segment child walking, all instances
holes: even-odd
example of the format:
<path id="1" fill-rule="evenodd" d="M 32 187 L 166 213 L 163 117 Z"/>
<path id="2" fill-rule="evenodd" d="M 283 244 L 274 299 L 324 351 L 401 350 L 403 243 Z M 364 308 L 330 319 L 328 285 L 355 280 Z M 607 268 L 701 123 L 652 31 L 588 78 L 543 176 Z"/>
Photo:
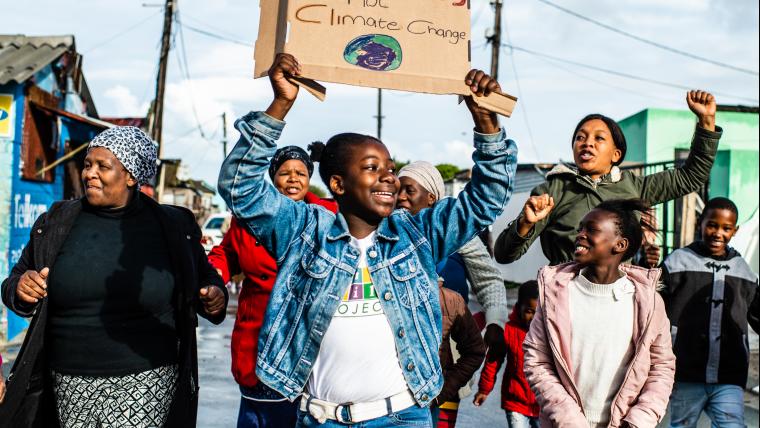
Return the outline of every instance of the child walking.
<path id="1" fill-rule="evenodd" d="M 537 308 L 539 294 L 537 281 L 533 280 L 521 284 L 518 290 L 518 298 L 504 328 L 504 341 L 507 349 L 506 358 L 507 365 L 503 375 L 501 391 L 502 408 L 506 413 L 508 428 L 539 428 L 539 409 L 535 396 L 530 388 L 523 369 L 524 364 L 523 343 L 528 330 Z M 505 360 L 503 356 L 493 355 L 489 352 L 480 376 L 479 389 L 473 400 L 474 405 L 480 406 L 484 403 L 494 387 L 497 374 Z"/>
<path id="2" fill-rule="evenodd" d="M 671 398 L 671 427 L 695 427 L 702 411 L 707 413 L 715 427 L 744 427 L 744 392 L 747 382 L 749 363 L 748 318 L 759 317 L 757 306 L 752 314 L 751 303 L 758 293 L 758 279 L 742 256 L 728 245 L 738 229 L 737 223 L 738 209 L 732 201 L 726 198 L 714 198 L 707 202 L 700 220 L 701 238 L 688 246 L 675 251 L 665 260 L 663 293 L 672 325 L 671 330 L 677 359 L 674 389 Z"/>
<path id="3" fill-rule="evenodd" d="M 219 192 L 240 222 L 252 232 L 275 259 L 279 270 L 258 342 L 257 375 L 260 380 L 292 401 L 302 395 L 297 426 L 341 427 L 362 421 L 366 427 L 406 426 L 431 427 L 429 405 L 442 389 L 443 376 L 438 356 L 441 334 L 441 313 L 435 266 L 495 220 L 508 200 L 516 167 L 516 146 L 499 127 L 496 115 L 466 100 L 476 126 L 473 179 L 458 199 L 447 199 L 413 217 L 406 210 L 394 210 L 399 186 L 392 158 L 384 143 L 372 137 L 356 134 L 339 134 L 328 140 L 319 157 L 319 174 L 340 206 L 337 216 L 320 207 L 296 203 L 279 193 L 263 179 L 284 125 L 283 120 L 297 98 L 298 88 L 286 78 L 299 75 L 300 67 L 293 55 L 279 54 L 269 72 L 275 98 L 266 112 L 249 113 L 235 123 L 242 137 L 223 165 L 219 180 Z M 481 71 L 473 70 L 464 79 L 478 97 L 500 89 L 497 83 Z"/>
<path id="4" fill-rule="evenodd" d="M 670 328 L 663 301 L 656 289 L 660 274 L 659 269 L 650 270 L 621 263 L 633 255 L 641 246 L 643 230 L 652 228 L 637 218 L 649 207 L 640 200 L 613 200 L 603 202 L 583 217 L 575 241 L 574 262 L 542 268 L 538 276 L 540 296 L 538 309 L 524 343 L 526 375 L 540 407 L 541 427 L 655 427 L 665 413 L 673 382 L 675 362 L 670 340 Z"/>
<path id="5" fill-rule="evenodd" d="M 621 128 L 614 120 L 599 114 L 588 115 L 578 123 L 572 137 L 574 165 L 560 164 L 547 174 L 546 182 L 534 188 L 520 215 L 499 235 L 494 247 L 494 254 L 497 262 L 506 264 L 514 262 L 527 252 L 534 241 L 540 237 L 542 250 L 552 266 L 573 260 L 577 224 L 584 215 L 604 200 L 640 198 L 651 206 L 681 197 L 699 189 L 708 180 L 723 130 L 715 124 L 716 102 L 712 95 L 703 91 L 690 91 L 686 97 L 688 106 L 697 118 L 697 122 L 688 158 L 681 167 L 645 176 L 637 176 L 631 171 L 621 171 L 618 166 L 624 161 L 627 149 L 627 143 Z M 649 252 L 654 249 L 648 245 Z"/>

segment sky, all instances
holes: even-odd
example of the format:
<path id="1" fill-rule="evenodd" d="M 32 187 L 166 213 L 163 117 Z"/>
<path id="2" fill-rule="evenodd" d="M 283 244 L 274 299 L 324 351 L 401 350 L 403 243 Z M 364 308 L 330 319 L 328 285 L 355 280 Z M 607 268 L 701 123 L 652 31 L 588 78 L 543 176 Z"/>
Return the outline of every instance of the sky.
<path id="1" fill-rule="evenodd" d="M 560 11 L 539 0 L 505 0 L 503 18 L 503 41 L 520 49 L 502 49 L 499 77 L 503 90 L 520 98 L 512 118 L 501 120 L 509 136 L 518 143 L 520 163 L 571 160 L 570 136 L 579 118 L 597 111 L 618 120 L 650 107 L 686 110 L 685 90 L 600 72 L 599 68 L 676 85 L 713 91 L 720 104 L 758 105 L 758 1 L 752 0 L 550 0 L 574 12 L 668 47 L 755 72 L 749 74 L 691 59 L 626 37 Z M 215 184 L 223 157 L 221 114 L 227 113 L 230 148 L 238 139 L 233 120 L 252 110 L 265 110 L 272 98 L 267 79 L 253 79 L 253 44 L 258 34 L 259 2 L 254 0 L 177 0 L 181 26 L 176 25 L 170 57 L 164 116 L 164 158 L 181 158 L 189 176 Z M 48 35 L 74 34 L 78 52 L 83 55 L 84 72 L 100 116 L 144 116 L 154 93 L 163 17 L 162 0 L 106 1 L 0 0 L 3 34 Z M 383 91 L 383 139 L 394 158 L 470 166 L 472 122 L 464 104 L 458 106 L 456 97 L 391 91 Z M 377 90 L 328 83 L 327 101 L 321 103 L 303 90 L 290 115 L 280 144 L 306 145 L 313 141 L 324 141 L 338 132 L 376 133 Z M 490 47 L 485 46 L 485 36 L 495 18 L 488 0 L 472 0 L 472 67 L 490 69 Z M 197 29 L 235 42 L 198 33 Z M 560 62 L 547 56 L 576 63 Z"/>

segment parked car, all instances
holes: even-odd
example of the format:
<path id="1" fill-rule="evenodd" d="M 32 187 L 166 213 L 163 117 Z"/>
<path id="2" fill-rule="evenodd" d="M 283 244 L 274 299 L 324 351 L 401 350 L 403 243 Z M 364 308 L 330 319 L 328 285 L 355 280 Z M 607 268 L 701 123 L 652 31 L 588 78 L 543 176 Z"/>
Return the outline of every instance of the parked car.
<path id="1" fill-rule="evenodd" d="M 207 253 L 215 246 L 220 244 L 223 239 L 225 230 L 223 230 L 226 222 L 228 229 L 229 225 L 229 220 L 231 217 L 230 213 L 213 214 L 208 218 L 202 227 L 202 235 L 201 242 L 204 248 Z"/>

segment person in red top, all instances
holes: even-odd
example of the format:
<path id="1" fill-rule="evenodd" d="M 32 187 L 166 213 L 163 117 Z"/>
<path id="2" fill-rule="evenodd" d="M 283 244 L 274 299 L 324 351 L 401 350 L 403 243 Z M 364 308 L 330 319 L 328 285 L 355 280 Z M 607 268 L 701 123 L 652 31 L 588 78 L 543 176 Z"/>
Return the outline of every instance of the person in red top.
<path id="1" fill-rule="evenodd" d="M 537 280 L 524 282 L 518 289 L 518 299 L 504 329 L 504 338 L 507 351 L 506 356 L 507 364 L 503 377 L 501 392 L 502 407 L 506 413 L 509 428 L 539 428 L 539 407 L 523 370 L 523 344 L 538 303 L 539 293 Z M 474 405 L 479 406 L 483 404 L 494 387 L 497 373 L 504 361 L 504 357 L 494 357 L 489 353 L 486 357 L 486 362 L 481 372 L 478 392 L 475 396 L 473 401 Z"/>
<path id="2" fill-rule="evenodd" d="M 277 263 L 251 233 L 233 218 L 230 227 L 221 244 L 213 248 L 208 255 L 209 262 L 218 270 L 225 282 L 229 282 L 232 276 L 243 273 L 244 279 L 238 299 L 238 308 L 231 341 L 232 371 L 235 381 L 239 384 L 242 395 L 237 428 L 260 428 L 269 427 L 284 428 L 296 426 L 297 406 L 258 381 L 255 373 L 259 331 L 263 323 L 266 309 L 277 274 Z M 277 150 L 270 163 L 269 175 L 278 191 L 294 200 L 320 205 L 333 212 L 337 212 L 337 202 L 327 199 L 322 199 L 308 191 L 311 176 L 314 166 L 308 154 L 301 147 L 289 146 Z"/>

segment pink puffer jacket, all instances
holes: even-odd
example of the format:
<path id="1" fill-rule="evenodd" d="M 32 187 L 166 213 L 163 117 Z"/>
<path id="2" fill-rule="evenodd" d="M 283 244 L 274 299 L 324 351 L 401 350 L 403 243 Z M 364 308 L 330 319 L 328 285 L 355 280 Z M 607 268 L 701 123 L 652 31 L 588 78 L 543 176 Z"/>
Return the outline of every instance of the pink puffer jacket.
<path id="1" fill-rule="evenodd" d="M 575 262 L 561 265 L 544 267 L 539 273 L 540 303 L 524 343 L 524 370 L 541 409 L 540 418 L 542 427 L 588 427 L 571 369 L 571 329 L 568 285 L 581 269 Z M 660 274 L 659 268 L 650 270 L 628 265 L 621 265 L 620 269 L 626 273 L 635 286 L 634 301 L 634 322 L 633 340 L 636 345 L 634 356 L 629 366 L 622 384 L 612 403 L 609 427 L 632 426 L 639 428 L 655 427 L 664 416 L 674 380 L 675 362 L 670 335 L 670 325 L 665 311 L 664 304 L 656 289 Z"/>

